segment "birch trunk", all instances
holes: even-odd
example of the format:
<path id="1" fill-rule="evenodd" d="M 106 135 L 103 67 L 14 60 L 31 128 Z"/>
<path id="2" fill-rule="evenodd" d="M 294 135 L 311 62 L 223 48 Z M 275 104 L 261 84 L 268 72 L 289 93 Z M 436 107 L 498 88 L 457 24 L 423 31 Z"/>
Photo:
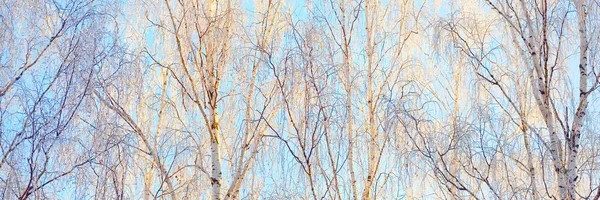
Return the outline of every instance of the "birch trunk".
<path id="1" fill-rule="evenodd" d="M 575 199 L 575 182 L 578 177 L 576 176 L 577 170 L 577 157 L 579 149 L 579 140 L 581 136 L 581 131 L 583 123 L 583 119 L 585 118 L 588 101 L 587 99 L 589 94 L 588 87 L 587 54 L 588 49 L 587 28 L 587 11 L 585 0 L 574 0 L 577 12 L 579 29 L 580 49 L 579 70 L 580 74 L 579 93 L 579 98 L 580 98 L 571 130 L 571 135 L 567 138 L 568 144 L 568 153 L 566 175 L 568 179 L 567 198 L 570 199 Z"/>
<path id="2" fill-rule="evenodd" d="M 220 134 L 220 128 L 218 114 L 215 106 L 214 107 L 209 108 L 209 116 L 211 116 L 210 123 L 210 131 L 211 165 L 212 166 L 211 173 L 212 198 L 216 200 L 221 199 L 220 195 L 221 189 L 221 181 L 222 173 L 221 169 L 220 146 L 218 137 Z"/>
<path id="3" fill-rule="evenodd" d="M 371 187 L 376 174 L 377 162 L 377 152 L 378 148 L 377 143 L 377 135 L 375 121 L 373 85 L 374 46 L 373 37 L 375 32 L 374 28 L 375 28 L 374 24 L 377 6 L 377 1 L 367 0 L 365 3 L 366 27 L 366 32 L 367 36 L 366 41 L 367 65 L 367 94 L 368 120 L 367 124 L 368 140 L 368 167 L 367 176 L 362 195 L 362 199 L 371 199 Z"/>
<path id="4" fill-rule="evenodd" d="M 531 147 L 530 137 L 529 133 L 525 127 L 524 126 L 526 125 L 523 125 L 522 132 L 524 136 L 524 144 L 526 152 L 527 160 L 527 171 L 529 175 L 530 179 L 530 183 L 532 190 L 532 198 L 535 200 L 539 199 L 537 195 L 537 191 L 536 178 L 534 165 Z"/>
<path id="5" fill-rule="evenodd" d="M 346 4 L 345 0 L 340 1 L 340 6 L 342 18 L 341 27 L 342 25 L 342 34 L 344 46 L 343 47 L 344 56 L 343 58 L 344 66 L 345 84 L 345 88 L 347 95 L 346 107 L 347 115 L 347 125 L 348 147 L 348 158 L 350 179 L 350 183 L 352 194 L 352 199 L 358 199 L 358 196 L 356 184 L 356 177 L 354 169 L 354 145 L 353 122 L 353 116 L 352 101 L 353 97 L 352 88 L 351 70 L 352 60 L 350 48 L 350 42 L 351 34 L 352 30 L 348 30 L 346 24 L 347 20 L 346 11 Z"/>
<path id="6" fill-rule="evenodd" d="M 454 85 L 453 92 L 454 93 L 453 100 L 453 109 L 451 118 L 452 126 L 452 131 L 451 136 L 450 147 L 452 150 L 450 164 L 450 175 L 453 176 L 458 177 L 459 161 L 458 143 L 459 139 L 458 121 L 459 115 L 460 104 L 459 99 L 460 94 L 459 85 L 461 82 L 461 77 L 460 68 L 457 68 L 453 74 Z M 451 195 L 452 195 L 452 199 L 460 199 L 460 194 L 457 187 L 449 187 Z"/>
<path id="7" fill-rule="evenodd" d="M 565 173 L 565 168 L 563 160 L 563 153 L 560 140 L 556 131 L 556 123 L 550 107 L 550 99 L 549 88 L 546 81 L 548 77 L 545 77 L 544 69 L 540 61 L 541 61 L 538 49 L 539 46 L 536 40 L 537 36 L 533 29 L 533 24 L 525 3 L 524 0 L 521 0 L 521 5 L 528 28 L 529 38 L 526 39 L 528 50 L 531 56 L 533 66 L 530 70 L 529 75 L 531 80 L 532 88 L 538 109 L 541 112 L 550 136 L 550 150 L 553 164 L 558 186 L 558 190 L 560 199 L 567 199 L 567 178 Z"/>

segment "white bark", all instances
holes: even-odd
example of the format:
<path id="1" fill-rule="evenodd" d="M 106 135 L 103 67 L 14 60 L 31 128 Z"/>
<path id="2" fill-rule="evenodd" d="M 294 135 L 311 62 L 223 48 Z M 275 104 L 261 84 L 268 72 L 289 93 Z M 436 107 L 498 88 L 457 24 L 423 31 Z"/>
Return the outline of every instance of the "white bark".
<path id="1" fill-rule="evenodd" d="M 217 111 L 210 108 L 209 112 L 212 117 L 211 122 L 210 133 L 211 163 L 212 168 L 211 171 L 212 198 L 216 200 L 217 199 L 221 199 L 221 179 L 222 175 L 221 166 L 220 149 L 220 145 L 218 137 L 219 137 L 220 133 L 219 121 Z"/>
<path id="2" fill-rule="evenodd" d="M 346 4 L 345 0 L 340 1 L 340 9 L 342 17 L 341 25 L 343 41 L 343 51 L 344 55 L 343 57 L 344 69 L 343 67 L 344 74 L 345 88 L 347 97 L 346 104 L 347 129 L 348 149 L 348 162 L 350 178 L 350 185 L 351 189 L 352 199 L 358 199 L 358 195 L 356 183 L 357 183 L 356 178 L 354 167 L 355 160 L 354 159 L 354 134 L 353 123 L 354 125 L 353 116 L 353 90 L 353 86 L 351 77 L 352 71 L 352 53 L 350 49 L 350 40 L 352 36 L 352 30 L 349 30 L 346 25 L 347 21 L 346 8 Z"/>
<path id="3" fill-rule="evenodd" d="M 567 195 L 567 199 L 575 199 L 575 182 L 577 178 L 577 159 L 579 148 L 579 140 L 581 136 L 581 131 L 583 123 L 583 119 L 585 118 L 588 104 L 589 89 L 588 88 L 588 72 L 587 68 L 588 64 L 587 54 L 588 50 L 587 27 L 587 15 L 586 0 L 574 0 L 577 12 L 578 20 L 580 45 L 579 43 L 580 51 L 579 66 L 578 66 L 580 74 L 579 93 L 579 102 L 576 110 L 572 127 L 569 137 L 567 139 L 568 143 L 567 147 L 568 147 L 567 169 L 566 170 L 568 182 Z"/>
<path id="4" fill-rule="evenodd" d="M 539 110 L 541 112 L 550 136 L 550 149 L 555 173 L 556 173 L 557 184 L 560 198 L 563 199 L 567 198 L 567 178 L 565 175 L 565 168 L 563 160 L 563 152 L 560 140 L 557 132 L 555 119 L 551 107 L 551 103 L 549 87 L 545 81 L 547 77 L 544 77 L 544 69 L 541 63 L 540 54 L 538 48 L 539 46 L 537 41 L 538 33 L 535 32 L 533 28 L 533 24 L 525 3 L 524 0 L 521 0 L 521 5 L 528 28 L 529 37 L 526 41 L 533 65 L 533 68 L 531 68 L 529 74 L 535 99 Z"/>
<path id="5" fill-rule="evenodd" d="M 375 60 L 374 56 L 375 50 L 373 38 L 376 32 L 375 27 L 378 2 L 377 0 L 368 0 L 365 2 L 366 32 L 367 36 L 366 41 L 367 67 L 367 100 L 368 114 L 367 118 L 368 148 L 368 168 L 367 175 L 362 195 L 362 199 L 371 199 L 371 187 L 375 179 L 377 168 L 377 156 L 378 152 L 377 135 L 377 126 L 375 123 L 375 108 L 373 82 L 374 68 Z"/>

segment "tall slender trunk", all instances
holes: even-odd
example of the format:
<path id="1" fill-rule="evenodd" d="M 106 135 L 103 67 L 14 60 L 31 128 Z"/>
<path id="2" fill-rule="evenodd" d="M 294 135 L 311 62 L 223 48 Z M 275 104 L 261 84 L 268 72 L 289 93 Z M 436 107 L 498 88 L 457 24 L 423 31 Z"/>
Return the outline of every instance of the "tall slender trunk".
<path id="1" fill-rule="evenodd" d="M 154 167 L 152 163 L 153 162 L 147 161 L 146 160 L 145 165 L 150 167 L 144 172 L 144 200 L 149 200 L 152 193 L 151 189 L 154 181 L 154 172 L 153 174 Z"/>
<path id="2" fill-rule="evenodd" d="M 587 23 L 587 14 L 588 16 L 585 0 L 574 0 L 577 12 L 578 20 L 580 45 L 580 63 L 578 67 L 580 72 L 579 95 L 580 99 L 576 110 L 572 127 L 569 137 L 567 138 L 568 144 L 568 151 L 566 175 L 568 179 L 568 198 L 573 199 L 575 198 L 575 182 L 577 179 L 577 159 L 579 148 L 579 140 L 581 136 L 581 131 L 588 104 L 588 97 L 590 92 L 588 88 L 587 51 L 588 53 Z"/>
<path id="3" fill-rule="evenodd" d="M 340 4 L 341 11 L 342 17 L 342 33 L 344 45 L 344 60 L 345 88 L 347 95 L 346 109 L 347 111 L 347 125 L 348 147 L 348 158 L 350 178 L 350 182 L 352 194 L 353 199 L 358 199 L 358 196 L 356 184 L 356 177 L 354 169 L 354 145 L 353 122 L 353 116 L 352 101 L 353 97 L 352 88 L 351 70 L 352 60 L 350 49 L 350 36 L 351 31 L 347 30 L 346 23 L 346 7 L 345 2 L 346 1 L 342 0 Z"/>
<path id="4" fill-rule="evenodd" d="M 346 107 L 347 107 L 348 128 L 347 132 L 348 136 L 348 157 L 351 189 L 352 191 L 353 199 L 358 199 L 358 196 L 356 182 L 357 184 L 354 168 L 354 140 L 353 127 L 352 94 L 352 89 L 351 87 L 349 75 L 347 75 L 347 79 L 349 86 L 347 90 L 348 96 L 347 103 Z"/>
<path id="5" fill-rule="evenodd" d="M 373 36 L 375 32 L 373 23 L 375 19 L 377 2 L 373 2 L 372 0 L 367 0 L 365 5 L 366 25 L 366 30 L 367 36 L 366 41 L 367 63 L 367 92 L 368 120 L 367 124 L 368 140 L 368 169 L 367 176 L 362 195 L 362 199 L 371 199 L 371 187 L 376 174 L 377 162 L 377 152 L 378 148 L 377 143 L 377 135 L 375 121 L 375 109 L 374 105 L 373 82 L 374 51 Z"/>
<path id="6" fill-rule="evenodd" d="M 338 169 L 335 162 L 336 160 L 333 154 L 331 146 L 332 145 L 330 140 L 329 131 L 329 125 L 328 118 L 325 116 L 323 121 L 324 125 L 325 132 L 325 136 L 327 151 L 330 161 L 330 165 L 332 169 L 333 175 L 333 188 L 334 188 L 337 199 L 342 199 L 341 195 L 341 191 L 339 187 L 338 174 Z"/>
<path id="7" fill-rule="evenodd" d="M 522 132 L 524 136 L 524 143 L 526 152 L 527 160 L 527 171 L 529 175 L 531 188 L 532 188 L 532 199 L 537 200 L 538 199 L 537 192 L 536 178 L 534 165 L 531 147 L 530 137 L 529 133 L 526 128 L 522 128 Z"/>
<path id="8" fill-rule="evenodd" d="M 461 82 L 460 80 L 461 76 L 460 72 L 460 68 L 456 68 L 453 74 L 454 85 L 453 92 L 454 93 L 453 100 L 452 123 L 451 143 L 450 146 L 452 150 L 450 164 L 450 172 L 452 176 L 458 177 L 459 161 L 458 143 L 459 137 L 458 122 L 460 106 L 459 98 L 460 94 L 459 85 Z M 461 196 L 457 187 L 449 187 L 450 192 L 452 196 L 451 199 L 457 199 Z"/>
<path id="9" fill-rule="evenodd" d="M 220 149 L 220 145 L 218 137 L 220 134 L 220 128 L 218 114 L 215 106 L 211 106 L 209 109 L 210 117 L 211 117 L 210 122 L 210 138 L 211 160 L 211 167 L 212 165 L 211 174 L 212 198 L 216 200 L 221 199 L 220 195 L 221 189 L 221 179 L 222 175 L 221 166 Z"/>
<path id="10" fill-rule="evenodd" d="M 533 68 L 530 68 L 529 74 L 531 81 L 533 93 L 536 101 L 537 106 L 542 115 L 549 133 L 550 141 L 550 151 L 552 158 L 553 165 L 556 176 L 559 195 L 559 199 L 567 199 L 567 179 L 565 171 L 566 171 L 563 159 L 563 153 L 560 140 L 556 131 L 556 123 L 550 107 L 550 101 L 549 86 L 546 82 L 548 78 L 541 63 L 540 54 L 542 53 L 538 49 L 539 46 L 536 40 L 536 34 L 533 28 L 533 24 L 524 0 L 521 0 L 521 5 L 528 28 L 529 37 L 526 41 L 528 50 L 530 54 L 533 65 Z"/>
<path id="11" fill-rule="evenodd" d="M 220 9 L 219 1 L 215 0 L 211 0 L 208 4 L 210 20 L 217 19 L 222 13 L 225 17 L 220 31 L 217 27 L 210 27 L 206 33 L 209 39 L 206 43 L 206 65 L 204 65 L 206 78 L 207 82 L 204 82 L 206 90 L 206 95 L 209 102 L 208 111 L 208 122 L 210 133 L 211 164 L 212 166 L 211 173 L 212 199 L 217 200 L 221 199 L 222 179 L 221 159 L 220 150 L 221 148 L 219 138 L 221 134 L 220 124 L 218 111 L 219 91 L 219 87 L 224 65 L 226 64 L 228 58 L 227 54 L 229 49 L 230 35 L 232 19 L 232 13 L 231 0 L 227 0 L 221 14 Z"/>

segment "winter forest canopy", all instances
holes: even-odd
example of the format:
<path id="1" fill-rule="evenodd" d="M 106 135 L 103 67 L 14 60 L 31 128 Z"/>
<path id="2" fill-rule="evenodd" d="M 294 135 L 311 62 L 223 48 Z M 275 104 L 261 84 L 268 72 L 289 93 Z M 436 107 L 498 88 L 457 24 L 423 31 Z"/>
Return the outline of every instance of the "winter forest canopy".
<path id="1" fill-rule="evenodd" d="M 5 199 L 537 199 L 600 199 L 600 42 L 600 0 L 319 0 L 297 1 L 273 0 L 0 0 L 0 198 Z"/>

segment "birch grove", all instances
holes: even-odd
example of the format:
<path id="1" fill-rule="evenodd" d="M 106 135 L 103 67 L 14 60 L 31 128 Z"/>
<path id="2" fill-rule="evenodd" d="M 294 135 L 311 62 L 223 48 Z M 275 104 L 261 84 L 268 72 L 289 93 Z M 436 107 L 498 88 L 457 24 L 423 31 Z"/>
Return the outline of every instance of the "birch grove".
<path id="1" fill-rule="evenodd" d="M 0 198 L 5 199 L 544 199 L 600 199 L 600 193 L 600 58 L 600 2 L 596 0 L 396 0 L 321 0 L 299 1 L 272 0 L 0 0 Z"/>

